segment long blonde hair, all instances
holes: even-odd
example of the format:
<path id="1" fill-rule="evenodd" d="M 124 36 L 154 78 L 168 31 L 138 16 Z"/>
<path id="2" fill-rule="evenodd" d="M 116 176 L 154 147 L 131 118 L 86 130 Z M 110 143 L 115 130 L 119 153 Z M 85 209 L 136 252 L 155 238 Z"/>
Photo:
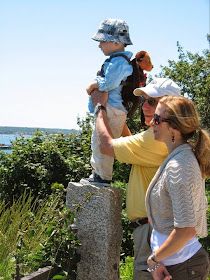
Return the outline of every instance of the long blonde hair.
<path id="1" fill-rule="evenodd" d="M 175 129 L 179 130 L 184 140 L 190 144 L 195 155 L 198 161 L 201 171 L 203 177 L 210 177 L 210 137 L 208 132 L 200 127 L 200 122 L 198 113 L 193 103 L 190 99 L 180 96 L 179 97 L 175 96 L 165 96 L 158 101 L 165 106 L 165 116 L 169 121 L 169 125 Z"/>

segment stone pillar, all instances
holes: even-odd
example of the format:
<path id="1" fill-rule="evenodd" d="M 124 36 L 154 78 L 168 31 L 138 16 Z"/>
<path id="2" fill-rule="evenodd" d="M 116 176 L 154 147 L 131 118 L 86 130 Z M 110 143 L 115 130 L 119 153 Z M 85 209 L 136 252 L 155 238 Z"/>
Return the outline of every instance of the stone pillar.
<path id="1" fill-rule="evenodd" d="M 115 188 L 99 188 L 93 185 L 85 186 L 78 183 L 70 182 L 67 189 L 67 198 L 66 202 L 68 207 L 74 211 L 76 210 L 76 224 L 78 228 L 77 234 L 81 244 L 79 251 L 81 259 L 77 267 L 77 280 L 119 280 L 119 274 L 120 249 L 122 238 L 121 211 L 121 194 L 119 189 Z"/>

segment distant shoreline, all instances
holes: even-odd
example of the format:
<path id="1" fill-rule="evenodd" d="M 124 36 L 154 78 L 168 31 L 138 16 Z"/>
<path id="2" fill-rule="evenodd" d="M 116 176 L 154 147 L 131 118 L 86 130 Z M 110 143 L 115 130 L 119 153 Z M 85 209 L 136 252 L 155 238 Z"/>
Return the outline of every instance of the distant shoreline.
<path id="1" fill-rule="evenodd" d="M 35 133 L 36 131 L 40 131 L 45 133 L 54 134 L 59 134 L 57 133 L 66 134 L 72 134 L 78 133 L 78 130 L 74 129 L 68 129 L 50 128 L 46 128 L 28 127 L 18 127 L 4 126 L 0 126 L 0 134 L 14 134 L 21 135 L 19 134 L 31 135 Z"/>

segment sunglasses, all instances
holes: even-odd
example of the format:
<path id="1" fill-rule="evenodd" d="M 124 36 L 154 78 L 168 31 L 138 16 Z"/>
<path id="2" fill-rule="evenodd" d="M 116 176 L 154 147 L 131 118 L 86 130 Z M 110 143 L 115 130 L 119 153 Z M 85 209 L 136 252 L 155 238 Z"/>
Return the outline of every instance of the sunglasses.
<path id="1" fill-rule="evenodd" d="M 154 114 L 153 119 L 153 124 L 158 125 L 162 122 L 168 122 L 169 124 L 170 120 L 166 118 L 162 118 L 160 115 L 156 114 Z"/>
<path id="2" fill-rule="evenodd" d="M 147 100 L 147 102 L 148 104 L 153 107 L 157 106 L 158 102 L 158 100 L 155 100 L 157 99 L 151 97 L 149 98 L 145 98 L 144 96 L 140 96 L 140 103 L 142 107 L 143 105 Z"/>

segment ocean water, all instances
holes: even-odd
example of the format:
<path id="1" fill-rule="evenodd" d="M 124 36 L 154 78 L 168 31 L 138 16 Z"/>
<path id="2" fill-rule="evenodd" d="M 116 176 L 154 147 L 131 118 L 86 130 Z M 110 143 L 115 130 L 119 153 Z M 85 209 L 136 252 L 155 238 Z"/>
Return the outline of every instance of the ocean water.
<path id="1" fill-rule="evenodd" d="M 1 144 L 8 146 L 10 146 L 12 142 L 13 141 L 20 137 L 24 136 L 25 137 L 31 137 L 28 135 L 24 135 L 20 134 L 22 135 L 16 134 L 0 134 L 0 145 L 1 147 Z M 7 153 L 11 153 L 11 149 L 8 148 L 4 149 L 6 148 L 2 148 L 0 147 L 0 151 L 6 152 Z"/>
<path id="2" fill-rule="evenodd" d="M 18 137 L 20 137 L 20 135 L 14 134 L 0 134 L 0 144 L 9 145 L 11 145 L 12 140 L 13 141 Z"/>

